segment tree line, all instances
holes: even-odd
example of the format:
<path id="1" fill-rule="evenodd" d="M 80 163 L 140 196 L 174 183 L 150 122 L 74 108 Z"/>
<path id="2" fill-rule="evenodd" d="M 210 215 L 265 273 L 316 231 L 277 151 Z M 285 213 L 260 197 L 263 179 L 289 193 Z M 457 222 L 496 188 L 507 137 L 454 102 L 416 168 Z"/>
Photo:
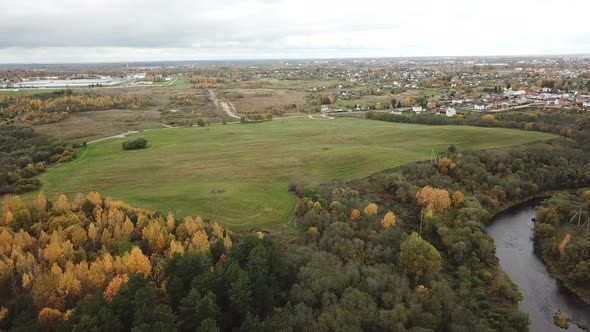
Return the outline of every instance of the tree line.
<path id="1" fill-rule="evenodd" d="M 535 244 L 549 270 L 553 276 L 562 281 L 564 285 L 575 293 L 586 303 L 590 303 L 590 230 L 585 223 L 589 223 L 588 219 L 590 215 L 590 190 L 581 190 L 574 193 L 561 193 L 543 201 L 542 205 L 536 209 L 536 218 L 534 226 L 535 238 Z"/>
<path id="2" fill-rule="evenodd" d="M 35 133 L 32 128 L 24 126 L 12 125 L 0 126 L 0 195 L 9 194 L 18 194 L 38 189 L 40 186 L 40 181 L 34 177 L 44 172 L 48 165 L 60 162 L 66 162 L 72 160 L 76 154 L 75 146 L 56 141 L 44 136 Z"/>
<path id="3" fill-rule="evenodd" d="M 141 96 L 123 95 L 118 96 L 81 94 L 79 95 L 73 94 L 70 89 L 53 93 L 31 96 L 10 96 L 0 97 L 0 118 L 7 120 L 16 119 L 23 123 L 35 125 L 57 122 L 64 120 L 69 114 L 77 112 L 93 111 L 113 109 L 129 109 L 136 110 L 141 108 L 148 104 L 147 98 Z"/>
<path id="4" fill-rule="evenodd" d="M 501 128 L 518 129 L 551 133 L 575 140 L 581 144 L 585 150 L 590 149 L 590 116 L 587 112 L 569 111 L 565 110 L 559 111 L 535 111 L 528 110 L 524 111 L 515 111 L 501 112 L 496 114 L 476 115 L 472 115 L 464 117 L 457 117 L 435 116 L 431 114 L 405 114 L 401 115 L 397 114 L 377 112 L 368 112 L 365 118 L 376 120 L 400 123 L 410 123 L 430 125 L 467 125 L 481 127 L 494 127 Z"/>

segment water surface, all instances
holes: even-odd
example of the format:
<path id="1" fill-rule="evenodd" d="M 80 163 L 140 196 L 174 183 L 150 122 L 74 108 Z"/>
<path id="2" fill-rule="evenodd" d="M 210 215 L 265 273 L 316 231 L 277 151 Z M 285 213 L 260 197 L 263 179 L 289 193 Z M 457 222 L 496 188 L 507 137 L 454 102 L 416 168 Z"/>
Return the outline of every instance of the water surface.
<path id="1" fill-rule="evenodd" d="M 553 315 L 559 309 L 574 321 L 590 326 L 590 306 L 579 300 L 560 283 L 549 274 L 542 261 L 534 252 L 533 239 L 533 219 L 535 215 L 534 208 L 540 201 L 531 201 L 497 216 L 486 228 L 487 232 L 496 240 L 496 252 L 502 268 L 518 287 L 524 298 L 519 305 L 521 310 L 529 315 L 530 323 L 530 331 L 565 331 L 553 324 Z M 573 323 L 567 331 L 584 331 Z"/>

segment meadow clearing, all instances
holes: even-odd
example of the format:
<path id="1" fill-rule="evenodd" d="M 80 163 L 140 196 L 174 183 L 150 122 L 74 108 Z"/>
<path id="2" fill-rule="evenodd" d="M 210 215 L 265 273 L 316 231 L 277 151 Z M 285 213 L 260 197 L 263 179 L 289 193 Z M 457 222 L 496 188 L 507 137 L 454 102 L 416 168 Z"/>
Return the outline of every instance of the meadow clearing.
<path id="1" fill-rule="evenodd" d="M 365 177 L 382 170 L 415 161 L 429 159 L 432 150 L 442 152 L 451 144 L 455 144 L 459 150 L 501 148 L 556 137 L 545 133 L 505 129 L 458 126 L 432 126 L 392 123 L 353 118 L 337 118 L 333 120 L 312 120 L 305 117 L 252 124 L 242 124 L 155 130 L 132 134 L 129 138 L 145 137 L 150 144 L 146 150 L 124 151 L 121 146 L 126 139 L 113 139 L 90 145 L 80 150 L 78 158 L 71 162 L 52 167 L 40 177 L 45 192 L 54 200 L 59 193 L 67 193 L 71 199 L 76 192 L 98 191 L 104 196 L 123 200 L 133 205 L 165 213 L 170 210 L 179 216 L 198 215 L 221 223 L 237 231 L 261 228 L 277 230 L 287 226 L 298 199 L 287 190 L 290 179 L 310 183 L 337 180 L 345 181 Z"/>

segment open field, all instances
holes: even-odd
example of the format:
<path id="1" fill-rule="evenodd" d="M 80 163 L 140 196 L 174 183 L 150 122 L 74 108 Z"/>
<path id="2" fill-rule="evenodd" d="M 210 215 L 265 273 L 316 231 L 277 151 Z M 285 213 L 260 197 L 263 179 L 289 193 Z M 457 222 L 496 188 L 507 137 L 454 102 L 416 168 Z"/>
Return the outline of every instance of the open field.
<path id="1" fill-rule="evenodd" d="M 160 121 L 160 112 L 152 110 L 106 110 L 104 111 L 92 111 L 75 113 L 71 114 L 68 118 L 60 122 L 35 126 L 35 131 L 64 141 L 81 143 L 122 133 L 122 132 L 164 127 Z"/>
<path id="2" fill-rule="evenodd" d="M 441 152 L 451 144 L 456 144 L 459 149 L 481 149 L 505 147 L 555 137 L 544 133 L 503 129 L 456 126 L 429 126 L 391 123 L 349 118 L 321 121 L 306 118 L 275 121 L 257 124 L 155 130 L 132 135 L 149 139 L 150 148 L 138 151 L 122 151 L 121 146 L 122 139 L 112 139 L 86 147 L 75 161 L 54 167 L 40 177 L 44 189 L 51 198 L 63 192 L 71 195 L 77 192 L 98 191 L 105 196 L 124 200 L 134 205 L 164 212 L 171 208 L 177 215 L 200 215 L 228 225 L 235 230 L 245 230 L 258 227 L 277 228 L 286 225 L 297 200 L 286 190 L 290 179 L 303 180 L 307 183 L 334 180 L 350 180 L 367 176 L 381 170 L 417 160 L 429 159 L 432 148 Z"/>
<path id="3" fill-rule="evenodd" d="M 306 93 L 303 91 L 288 90 L 282 89 L 277 90 L 273 89 L 232 89 L 223 91 L 223 98 L 233 103 L 238 110 L 240 114 L 259 113 L 270 113 L 276 115 L 283 115 L 294 114 L 305 109 L 306 104 L 305 99 Z"/>

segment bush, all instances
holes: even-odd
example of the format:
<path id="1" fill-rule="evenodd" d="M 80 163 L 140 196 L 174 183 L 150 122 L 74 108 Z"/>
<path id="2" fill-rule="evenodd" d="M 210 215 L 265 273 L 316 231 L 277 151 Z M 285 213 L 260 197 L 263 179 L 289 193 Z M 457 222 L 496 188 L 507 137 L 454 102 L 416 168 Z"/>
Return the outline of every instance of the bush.
<path id="1" fill-rule="evenodd" d="M 123 142 L 122 146 L 124 150 L 131 150 L 142 149 L 146 147 L 147 145 L 147 140 L 143 138 L 139 138 L 137 139 Z"/>

